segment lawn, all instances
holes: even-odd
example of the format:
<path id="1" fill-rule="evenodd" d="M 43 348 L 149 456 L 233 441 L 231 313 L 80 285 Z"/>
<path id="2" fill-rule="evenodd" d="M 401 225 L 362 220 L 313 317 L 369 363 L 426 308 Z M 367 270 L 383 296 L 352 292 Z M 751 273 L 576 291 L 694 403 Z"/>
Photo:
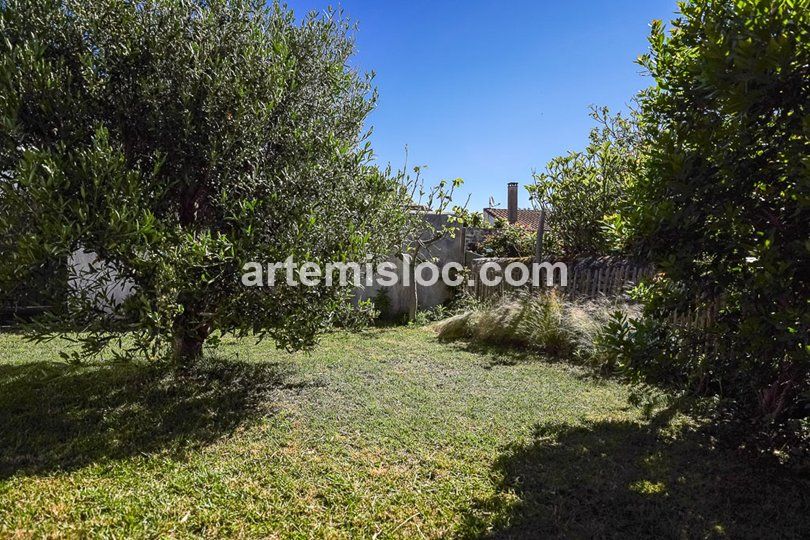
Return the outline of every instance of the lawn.
<path id="1" fill-rule="evenodd" d="M 809 536 L 810 482 L 767 461 L 756 463 L 693 429 L 694 422 L 660 413 L 649 419 L 628 403 L 628 386 L 596 378 L 581 368 L 528 355 L 439 343 L 429 331 L 415 328 L 328 335 L 312 354 L 287 354 L 266 343 L 226 341 L 217 356 L 184 375 L 147 363 L 68 365 L 58 358 L 65 341 L 33 346 L 14 334 L 0 334 L 0 536 L 215 537 L 457 537 L 634 536 Z"/>

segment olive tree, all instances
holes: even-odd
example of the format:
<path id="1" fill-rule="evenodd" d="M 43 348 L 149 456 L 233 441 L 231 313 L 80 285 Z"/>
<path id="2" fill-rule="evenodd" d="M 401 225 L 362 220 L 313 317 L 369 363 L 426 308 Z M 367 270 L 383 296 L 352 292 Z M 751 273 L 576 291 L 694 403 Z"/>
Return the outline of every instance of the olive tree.
<path id="1" fill-rule="evenodd" d="M 277 278 L 273 287 L 245 287 L 240 279 L 247 262 L 280 262 L 289 257 L 312 262 L 358 260 L 368 253 L 386 253 L 399 240 L 391 235 L 402 230 L 403 188 L 389 174 L 374 167 L 363 124 L 376 98 L 368 78 L 348 65 L 354 50 L 350 26 L 337 14 L 311 15 L 298 22 L 286 7 L 255 0 L 1 0 L 0 5 L 0 228 L 6 233 L 0 263 L 0 288 L 25 280 L 49 261 L 65 260 L 78 251 L 94 253 L 102 263 L 51 315 L 80 329 L 86 353 L 100 352 L 125 332 L 132 336 L 127 346 L 156 356 L 170 349 L 178 360 L 192 360 L 201 354 L 204 343 L 222 333 L 255 333 L 288 348 L 306 347 L 348 304 L 349 291 L 336 285 L 292 286 Z M 124 301 L 109 299 L 111 287 L 124 284 L 132 289 Z M 51 324 L 38 327 L 43 336 L 55 330 Z"/>

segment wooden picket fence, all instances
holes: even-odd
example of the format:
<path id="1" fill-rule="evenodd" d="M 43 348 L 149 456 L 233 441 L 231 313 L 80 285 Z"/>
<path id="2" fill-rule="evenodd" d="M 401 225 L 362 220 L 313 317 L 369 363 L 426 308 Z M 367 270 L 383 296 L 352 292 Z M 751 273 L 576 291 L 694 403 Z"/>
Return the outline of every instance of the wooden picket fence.
<path id="1" fill-rule="evenodd" d="M 680 328 L 698 330 L 702 331 L 712 326 L 715 322 L 722 306 L 722 300 L 718 298 L 708 302 L 702 302 L 699 307 L 691 310 L 673 311 L 669 316 L 669 323 Z"/>
<path id="2" fill-rule="evenodd" d="M 520 263 L 530 268 L 533 261 L 532 256 L 522 258 L 476 258 L 471 263 L 471 282 L 474 284 L 467 289 L 479 301 L 488 301 L 521 291 L 531 291 L 531 275 L 528 284 L 518 287 L 508 284 L 504 278 L 507 267 L 513 263 Z M 502 277 L 498 285 L 488 285 L 481 279 L 483 274 L 489 280 L 494 279 L 497 275 Z M 485 274 L 482 273 L 484 265 L 488 265 Z"/>
<path id="3" fill-rule="evenodd" d="M 605 296 L 612 297 L 622 295 L 645 278 L 650 277 L 655 273 L 652 265 L 615 257 L 602 257 L 582 259 L 569 266 L 568 284 L 563 290 L 569 295 L 590 298 Z"/>
<path id="4" fill-rule="evenodd" d="M 554 287 L 565 294 L 582 298 L 594 298 L 602 296 L 614 297 L 625 293 L 642 279 L 653 275 L 655 269 L 650 265 L 615 257 L 581 259 L 567 265 L 567 285 L 561 288 L 558 275 L 555 271 L 554 280 Z M 473 284 L 470 288 L 470 293 L 480 300 L 484 301 L 521 291 L 532 291 L 531 278 L 528 284 L 521 286 L 513 286 L 506 282 L 506 271 L 510 264 L 519 262 L 531 269 L 533 260 L 530 256 L 522 258 L 482 258 L 474 259 L 471 264 L 471 275 Z M 480 278 L 482 268 L 485 264 L 489 265 L 486 270 L 486 277 L 492 280 L 497 274 L 503 278 L 498 285 L 485 285 Z M 521 271 L 513 266 L 511 272 L 516 281 L 521 277 Z M 540 289 L 547 288 L 545 284 L 545 272 L 542 272 Z M 559 261 L 543 261 L 552 264 Z"/>
<path id="5" fill-rule="evenodd" d="M 680 332 L 680 354 L 690 356 L 729 357 L 734 354 L 734 345 L 712 330 L 724 304 L 720 297 L 707 302 L 702 302 L 692 309 L 673 311 L 668 318 L 668 323 Z"/>

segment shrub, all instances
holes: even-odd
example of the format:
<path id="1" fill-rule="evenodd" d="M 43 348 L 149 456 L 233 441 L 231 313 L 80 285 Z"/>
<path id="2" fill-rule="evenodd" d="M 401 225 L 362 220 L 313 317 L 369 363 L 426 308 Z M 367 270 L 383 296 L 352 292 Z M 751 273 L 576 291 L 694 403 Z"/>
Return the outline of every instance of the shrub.
<path id="1" fill-rule="evenodd" d="M 588 146 L 582 152 L 572 152 L 552 159 L 541 172 L 534 174 L 535 183 L 528 188 L 535 202 L 548 210 L 544 240 L 544 253 L 565 258 L 609 255 L 618 248 L 611 232 L 628 184 L 638 167 L 641 146 L 635 116 L 611 115 L 606 107 L 592 110 L 592 117 L 600 124 L 590 132 Z"/>
<path id="2" fill-rule="evenodd" d="M 488 257 L 506 257 L 510 258 L 519 257 L 533 256 L 535 252 L 536 242 L 536 231 L 530 231 L 520 226 L 510 224 L 504 220 L 498 220 L 492 232 L 487 235 L 481 242 L 478 248 L 480 252 Z"/>
<path id="3" fill-rule="evenodd" d="M 379 321 L 384 322 L 390 321 L 392 317 L 391 308 L 391 300 L 388 288 L 384 287 L 380 288 L 372 299 L 374 310 L 378 313 L 377 317 Z"/>
<path id="4" fill-rule="evenodd" d="M 801 413 L 807 400 L 810 365 L 810 228 L 810 206 L 807 161 L 810 152 L 808 96 L 810 92 L 810 14 L 805 2 L 743 0 L 694 0 L 680 4 L 681 13 L 668 35 L 659 20 L 653 26 L 650 53 L 640 60 L 657 84 L 641 95 L 641 123 L 648 139 L 643 170 L 630 189 L 630 204 L 622 217 L 639 256 L 656 264 L 667 276 L 653 284 L 646 299 L 646 316 L 657 321 L 661 330 L 673 311 L 687 312 L 717 301 L 723 307 L 706 332 L 722 338 L 720 353 L 699 357 L 677 354 L 669 371 L 675 380 L 696 383 L 698 391 L 712 391 L 733 399 L 764 418 Z M 645 321 L 629 329 L 626 338 L 635 342 L 656 341 Z M 661 371 L 657 358 L 640 356 L 631 362 L 641 370 Z"/>
<path id="5" fill-rule="evenodd" d="M 604 367 L 623 374 L 635 382 L 650 382 L 675 381 L 684 374 L 673 360 L 679 355 L 680 345 L 670 327 L 654 319 L 642 317 L 629 317 L 626 313 L 614 312 L 601 330 L 597 339 Z"/>

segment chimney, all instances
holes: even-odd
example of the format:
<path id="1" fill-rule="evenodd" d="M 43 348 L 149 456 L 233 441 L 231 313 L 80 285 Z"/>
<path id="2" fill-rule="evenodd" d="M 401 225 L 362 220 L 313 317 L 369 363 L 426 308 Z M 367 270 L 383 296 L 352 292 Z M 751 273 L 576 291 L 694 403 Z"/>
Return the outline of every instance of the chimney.
<path id="1" fill-rule="evenodd" d="M 516 224 L 518 217 L 518 182 L 510 182 L 508 185 L 508 204 L 507 208 L 508 214 L 508 222 L 511 224 Z"/>

